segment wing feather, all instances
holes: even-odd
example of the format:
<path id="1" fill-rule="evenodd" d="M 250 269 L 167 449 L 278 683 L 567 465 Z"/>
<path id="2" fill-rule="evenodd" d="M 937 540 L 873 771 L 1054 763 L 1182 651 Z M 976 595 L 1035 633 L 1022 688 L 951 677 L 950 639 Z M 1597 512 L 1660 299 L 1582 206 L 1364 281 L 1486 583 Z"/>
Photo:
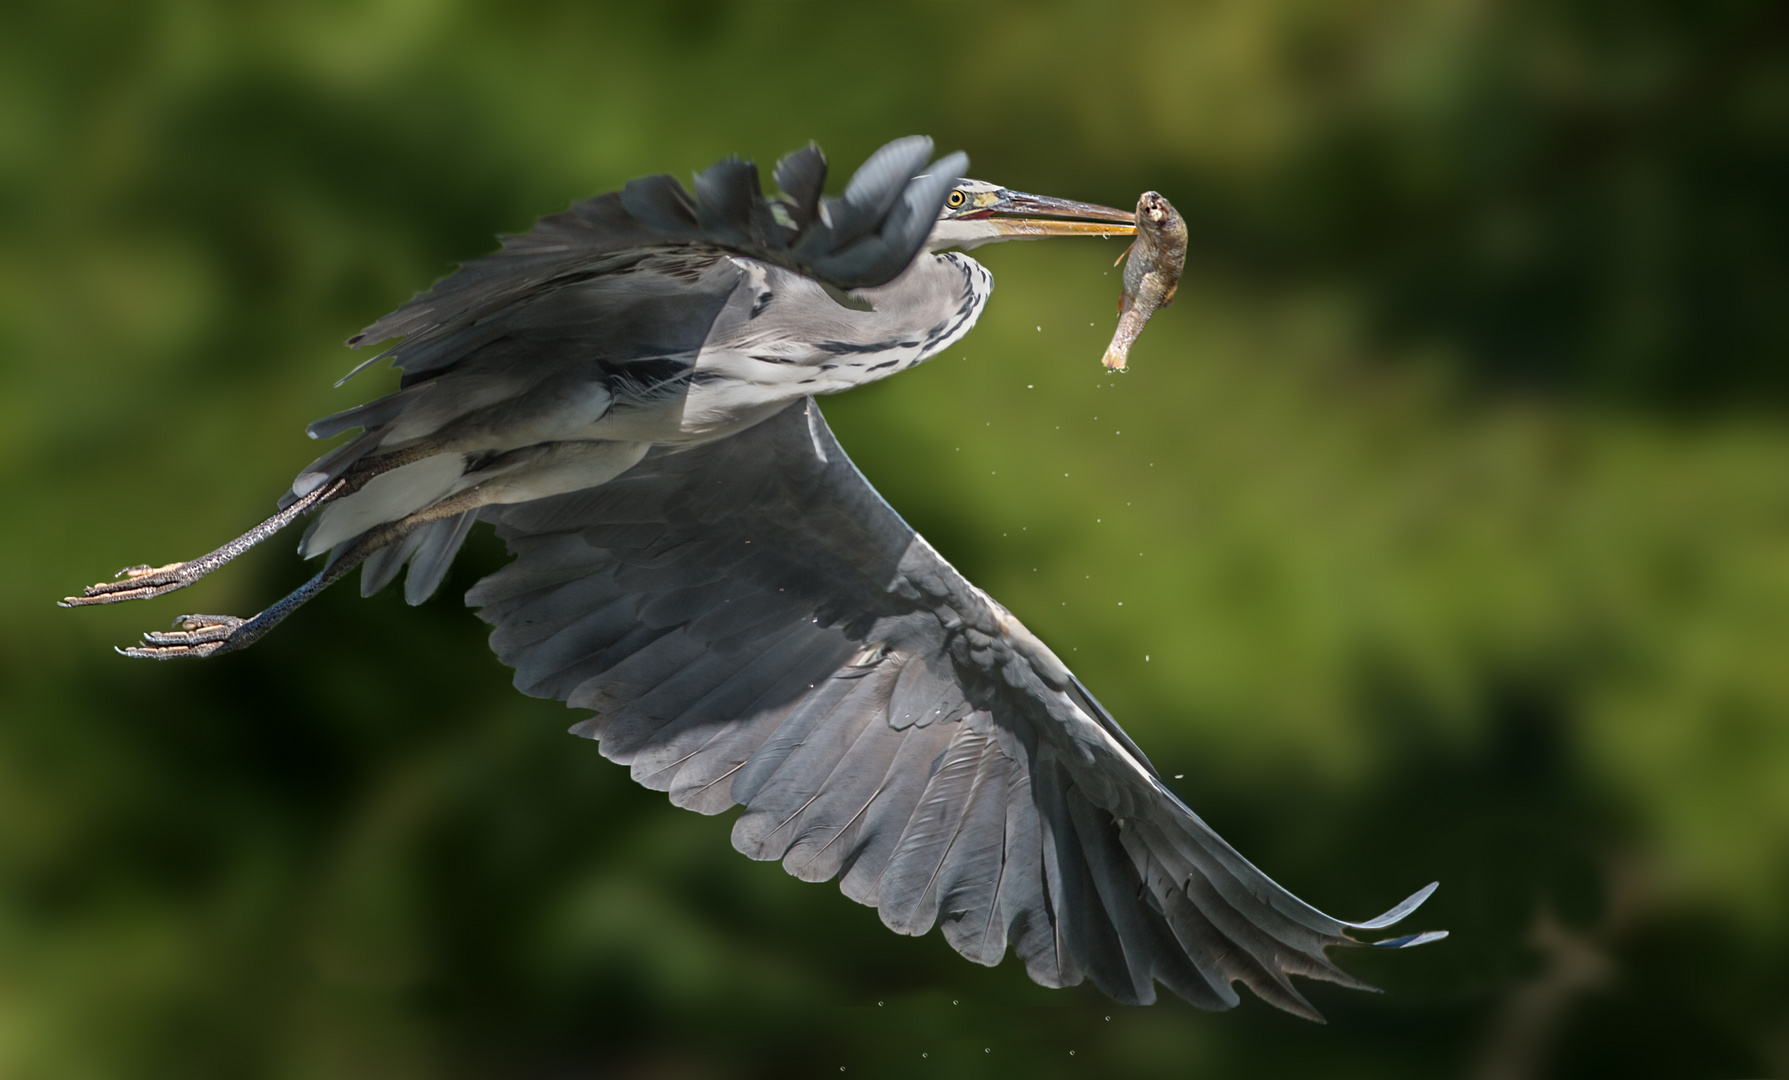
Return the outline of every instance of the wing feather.
<path id="1" fill-rule="evenodd" d="M 991 738 L 965 724 L 958 724 L 948 748 L 932 772 L 925 789 L 900 838 L 878 883 L 879 908 L 884 924 L 895 931 L 916 936 L 928 932 L 937 920 L 937 879 L 982 777 L 985 754 L 993 748 Z"/>
<path id="2" fill-rule="evenodd" d="M 427 526 L 428 535 L 412 556 L 405 582 L 405 599 L 408 604 L 419 605 L 433 595 L 445 576 L 476 519 L 472 513 L 465 512 Z"/>
<path id="3" fill-rule="evenodd" d="M 1066 985 L 1057 951 L 1050 887 L 1044 876 L 1044 833 L 1028 769 L 1015 767 L 1009 775 L 1006 805 L 1004 862 L 998 892 L 998 911 L 990 914 L 1004 926 L 1006 938 L 1034 981 L 1047 986 Z M 994 935 L 990 927 L 987 940 L 991 943 L 979 961 L 991 965 L 1000 959 L 1000 953 L 991 949 Z"/>
<path id="4" fill-rule="evenodd" d="M 1011 776 L 1018 764 L 999 750 L 997 743 L 990 739 L 959 828 L 939 868 L 934 889 L 938 920 L 944 937 L 962 956 L 988 966 L 996 965 L 1006 950 L 1005 927 L 997 922 L 999 887 L 1006 859 L 1006 815 Z"/>
<path id="5" fill-rule="evenodd" d="M 858 850 L 857 841 L 871 805 L 886 789 L 893 765 L 907 738 L 906 732 L 882 723 L 867 723 L 820 790 L 783 857 L 784 868 L 793 875 L 806 881 L 826 881 L 837 875 Z"/>
<path id="6" fill-rule="evenodd" d="M 379 549 L 366 559 L 361 568 L 360 590 L 363 597 L 370 597 L 382 589 L 393 580 L 405 563 L 425 540 L 430 530 L 425 528 L 414 531 L 398 542 Z"/>
<path id="7" fill-rule="evenodd" d="M 1086 844 L 1097 841 L 1097 834 L 1081 835 L 1070 800 L 1073 784 L 1059 760 L 1040 761 L 1034 766 L 1033 789 L 1050 832 L 1046 847 L 1046 869 L 1052 888 L 1052 905 L 1055 913 L 1059 954 L 1064 957 L 1063 971 L 1076 983 L 1089 976 L 1104 993 L 1129 1004 L 1138 1000 L 1130 990 L 1132 979 L 1117 932 L 1101 906 L 1098 890 L 1087 865 Z"/>

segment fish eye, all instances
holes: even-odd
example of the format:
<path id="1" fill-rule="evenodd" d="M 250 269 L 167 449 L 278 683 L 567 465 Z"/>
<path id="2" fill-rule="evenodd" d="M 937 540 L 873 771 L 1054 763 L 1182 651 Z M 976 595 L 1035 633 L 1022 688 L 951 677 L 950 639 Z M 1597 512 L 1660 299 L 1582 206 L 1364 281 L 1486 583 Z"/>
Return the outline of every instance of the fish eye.
<path id="1" fill-rule="evenodd" d="M 967 202 L 967 197 L 964 191 L 960 189 L 956 189 L 951 191 L 947 197 L 946 202 L 947 207 L 954 209 L 960 208 Z"/>

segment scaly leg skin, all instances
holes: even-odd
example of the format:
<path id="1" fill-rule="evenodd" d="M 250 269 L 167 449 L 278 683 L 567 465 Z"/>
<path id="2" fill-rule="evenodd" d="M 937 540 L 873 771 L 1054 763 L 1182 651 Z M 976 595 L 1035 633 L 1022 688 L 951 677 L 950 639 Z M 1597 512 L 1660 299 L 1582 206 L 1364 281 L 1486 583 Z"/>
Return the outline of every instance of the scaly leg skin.
<path id="1" fill-rule="evenodd" d="M 61 607 L 89 606 L 152 598 L 186 587 L 219 568 L 281 530 L 305 513 L 348 492 L 354 484 L 344 478 L 319 487 L 247 532 L 199 559 L 168 564 L 160 567 L 138 566 L 120 571 L 115 580 L 86 587 L 80 596 L 66 597 L 58 602 Z"/>
<path id="2" fill-rule="evenodd" d="M 304 514 L 345 495 L 356 493 L 371 479 L 439 451 L 440 445 L 432 440 L 363 461 L 345 475 L 310 492 L 249 531 L 201 558 L 157 567 L 138 566 L 119 571 L 114 580 L 87 587 L 80 596 L 66 597 L 58 603 L 62 607 L 90 606 L 157 597 L 192 584 L 278 532 Z"/>
<path id="3" fill-rule="evenodd" d="M 397 541 L 423 525 L 461 512 L 480 504 L 476 488 L 401 519 L 365 532 L 315 577 L 249 620 L 227 615 L 183 615 L 173 623 L 178 629 L 165 632 L 146 632 L 137 646 L 115 649 L 125 657 L 160 660 L 208 657 L 241 650 L 254 643 L 298 608 L 351 571 L 378 549 Z"/>

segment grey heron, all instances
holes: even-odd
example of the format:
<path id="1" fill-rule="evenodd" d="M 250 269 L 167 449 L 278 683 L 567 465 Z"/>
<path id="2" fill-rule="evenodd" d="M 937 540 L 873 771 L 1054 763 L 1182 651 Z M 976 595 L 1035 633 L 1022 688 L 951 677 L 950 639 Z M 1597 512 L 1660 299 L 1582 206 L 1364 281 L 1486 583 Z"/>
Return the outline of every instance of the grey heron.
<path id="1" fill-rule="evenodd" d="M 1275 1006 L 1320 1020 L 1290 975 L 1368 988 L 1328 959 L 1325 949 L 1399 922 L 1433 892 L 1432 884 L 1373 920 L 1345 923 L 1301 902 L 1242 857 L 1187 807 L 1072 671 L 1002 606 L 966 580 L 878 496 L 835 441 L 814 399 L 914 367 L 960 339 L 979 318 L 993 281 L 964 249 L 1013 238 L 1135 233 L 1130 211 L 1023 193 L 965 178 L 962 153 L 932 161 L 930 139 L 892 141 L 869 158 L 838 196 L 825 196 L 826 160 L 814 145 L 780 159 L 769 198 L 752 163 L 728 158 L 695 176 L 693 194 L 668 175 L 648 177 L 570 207 L 459 269 L 349 341 L 353 347 L 396 340 L 345 378 L 384 357 L 403 372 L 398 391 L 311 424 L 313 438 L 360 432 L 303 469 L 269 520 L 199 560 L 128 571 L 63 602 L 75 606 L 155 597 L 188 585 L 306 514 L 315 514 L 300 551 L 329 560 L 311 581 L 251 619 L 191 614 L 121 653 L 153 659 L 215 656 L 242 648 L 357 565 L 364 595 L 386 586 L 406 564 L 405 599 L 418 604 L 436 589 L 474 521 L 492 522 L 515 558 L 468 593 L 519 690 L 592 712 L 571 729 L 677 804 L 711 815 L 741 804 L 733 844 L 810 882 L 832 879 L 901 934 L 941 933 L 966 958 L 994 966 L 1011 946 L 1034 981 L 1057 988 L 1089 979 L 1120 1002 L 1153 1002 L 1156 981 L 1205 1009 L 1235 1006 L 1238 981 Z M 1401 948 L 1443 937 L 1438 931 L 1375 942 Z"/>

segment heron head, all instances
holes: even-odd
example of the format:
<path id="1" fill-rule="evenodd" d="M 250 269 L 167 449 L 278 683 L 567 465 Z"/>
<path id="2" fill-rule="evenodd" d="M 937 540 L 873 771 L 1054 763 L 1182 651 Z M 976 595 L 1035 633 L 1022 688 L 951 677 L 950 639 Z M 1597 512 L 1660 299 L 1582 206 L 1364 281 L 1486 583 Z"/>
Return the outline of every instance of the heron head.
<path id="1" fill-rule="evenodd" d="M 964 178 L 947 194 L 939 218 L 926 242 L 930 251 L 948 247 L 967 248 L 1006 240 L 1043 238 L 1053 236 L 1089 236 L 1118 237 L 1135 235 L 1135 213 L 1105 206 L 1014 191 L 985 181 Z"/>

